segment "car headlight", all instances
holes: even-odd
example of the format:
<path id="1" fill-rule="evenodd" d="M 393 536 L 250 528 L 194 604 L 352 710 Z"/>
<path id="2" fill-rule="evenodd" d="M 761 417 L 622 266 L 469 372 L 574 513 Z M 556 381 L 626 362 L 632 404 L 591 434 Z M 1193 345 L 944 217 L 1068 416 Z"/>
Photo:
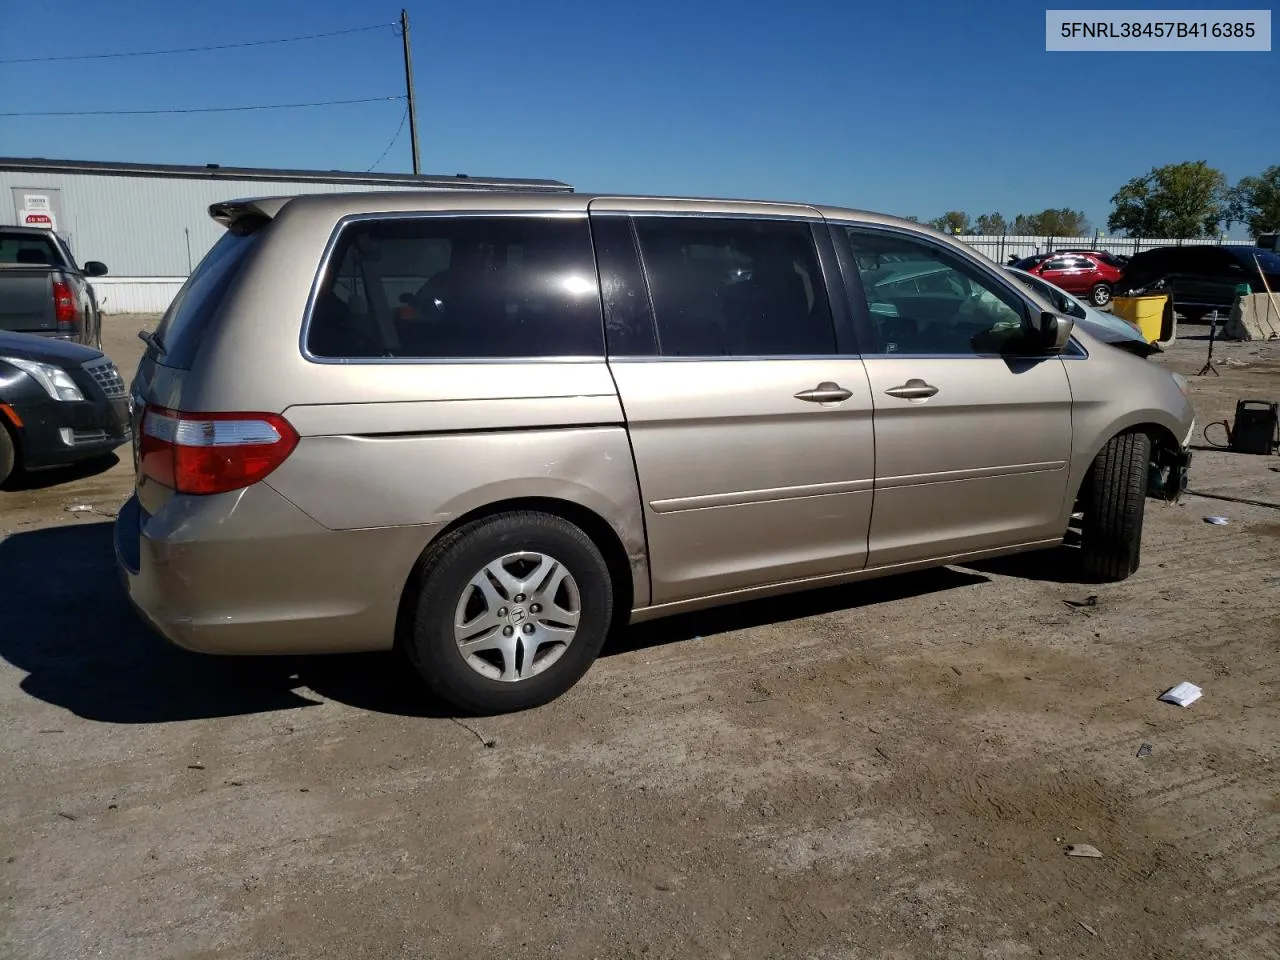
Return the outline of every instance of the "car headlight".
<path id="1" fill-rule="evenodd" d="M 54 365 L 25 359 L 0 357 L 34 379 L 52 399 L 63 401 L 82 401 L 84 397 L 81 391 L 65 370 Z"/>

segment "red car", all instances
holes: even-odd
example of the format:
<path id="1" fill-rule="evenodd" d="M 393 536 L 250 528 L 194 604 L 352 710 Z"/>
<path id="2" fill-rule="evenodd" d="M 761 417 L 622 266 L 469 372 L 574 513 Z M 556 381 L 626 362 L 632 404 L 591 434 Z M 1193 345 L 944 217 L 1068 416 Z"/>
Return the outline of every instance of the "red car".
<path id="1" fill-rule="evenodd" d="M 1014 263 L 1014 267 L 1036 275 L 1070 293 L 1086 299 L 1095 306 L 1104 306 L 1110 302 L 1114 285 L 1122 274 L 1122 263 L 1106 253 L 1093 251 L 1058 251 L 1050 254 L 1039 254 Z"/>

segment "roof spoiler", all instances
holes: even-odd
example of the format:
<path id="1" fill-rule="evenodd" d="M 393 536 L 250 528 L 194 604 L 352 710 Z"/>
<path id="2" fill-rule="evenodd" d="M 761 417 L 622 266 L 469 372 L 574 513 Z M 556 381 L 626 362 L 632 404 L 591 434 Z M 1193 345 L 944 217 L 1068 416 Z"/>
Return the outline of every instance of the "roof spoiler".
<path id="1" fill-rule="evenodd" d="M 224 226 L 231 232 L 239 234 L 252 233 L 277 215 L 292 197 L 269 197 L 226 201 L 213 204 L 208 209 L 210 217 Z"/>

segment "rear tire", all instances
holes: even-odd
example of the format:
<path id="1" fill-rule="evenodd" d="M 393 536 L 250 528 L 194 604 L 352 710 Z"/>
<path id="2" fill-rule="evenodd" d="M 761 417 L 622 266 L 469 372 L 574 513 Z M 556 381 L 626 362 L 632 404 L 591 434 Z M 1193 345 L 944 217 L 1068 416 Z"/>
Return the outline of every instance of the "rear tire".
<path id="1" fill-rule="evenodd" d="M 16 466 L 16 448 L 12 437 L 4 424 L 0 422 L 0 487 L 14 474 Z"/>
<path id="2" fill-rule="evenodd" d="M 1103 307 L 1112 301 L 1112 289 L 1110 285 L 1105 283 L 1098 283 L 1091 288 L 1090 297 L 1091 303 L 1096 307 Z"/>
<path id="3" fill-rule="evenodd" d="M 1080 493 L 1080 503 L 1083 513 L 1081 544 L 1081 559 L 1086 572 L 1103 580 L 1122 581 L 1138 570 L 1151 448 L 1150 438 L 1143 432 L 1133 431 L 1114 436 L 1096 457 Z"/>
<path id="4" fill-rule="evenodd" d="M 555 515 L 523 511 L 497 514 L 461 526 L 435 545 L 410 588 L 417 592 L 403 651 L 435 695 L 470 713 L 489 714 L 523 710 L 552 701 L 576 684 L 594 661 L 606 639 L 613 616 L 614 591 L 608 567 L 597 546 L 580 528 Z M 523 595 L 510 585 L 526 577 Z M 463 633 L 482 641 L 463 640 Z"/>

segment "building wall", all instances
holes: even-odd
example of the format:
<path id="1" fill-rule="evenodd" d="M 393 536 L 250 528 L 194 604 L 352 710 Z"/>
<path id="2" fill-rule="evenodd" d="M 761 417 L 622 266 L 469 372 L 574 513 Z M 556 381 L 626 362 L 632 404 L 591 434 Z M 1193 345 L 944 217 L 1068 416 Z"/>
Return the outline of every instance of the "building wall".
<path id="1" fill-rule="evenodd" d="M 120 278 L 106 277 L 90 280 L 102 314 L 143 313 L 164 313 L 187 279 L 181 276 L 172 278 L 150 277 Z"/>
<path id="2" fill-rule="evenodd" d="M 185 277 L 221 235 L 224 229 L 208 216 L 208 207 L 216 202 L 245 197 L 429 188 L 334 183 L 154 177 L 66 173 L 37 173 L 0 171 L 0 224 L 17 224 L 19 215 L 16 188 L 51 191 L 57 208 L 57 231 L 69 240 L 77 261 L 104 261 L 113 277 Z"/>

